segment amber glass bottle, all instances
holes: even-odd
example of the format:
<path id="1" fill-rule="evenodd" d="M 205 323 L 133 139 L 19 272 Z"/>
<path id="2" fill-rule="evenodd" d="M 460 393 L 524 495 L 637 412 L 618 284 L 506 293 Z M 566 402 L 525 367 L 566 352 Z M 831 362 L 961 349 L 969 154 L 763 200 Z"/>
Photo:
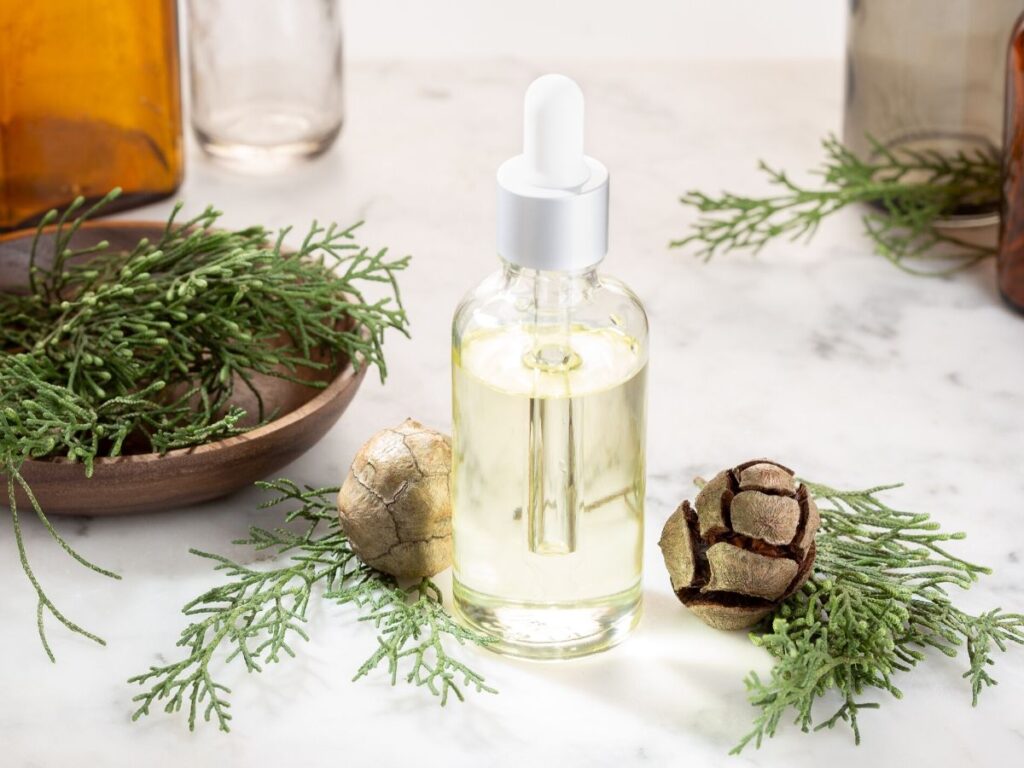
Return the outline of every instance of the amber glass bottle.
<path id="1" fill-rule="evenodd" d="M 998 280 L 1001 293 L 1012 306 L 1024 312 L 1024 14 L 1016 22 L 1010 42 L 1007 67 L 1003 162 L 1003 186 L 1000 237 L 998 256 Z"/>
<path id="2" fill-rule="evenodd" d="M 183 164 L 176 0 L 0 0 L 0 231 L 31 224 L 50 208 L 66 204 L 79 195 L 97 199 L 117 185 L 124 191 L 117 204 L 123 208 L 148 202 L 173 193 L 181 181 Z"/>

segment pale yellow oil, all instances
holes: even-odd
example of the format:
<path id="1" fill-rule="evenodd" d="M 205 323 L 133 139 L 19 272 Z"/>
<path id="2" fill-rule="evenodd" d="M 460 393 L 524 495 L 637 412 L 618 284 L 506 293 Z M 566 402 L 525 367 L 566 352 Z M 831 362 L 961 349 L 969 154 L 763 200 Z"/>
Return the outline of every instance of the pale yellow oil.
<path id="1" fill-rule="evenodd" d="M 496 638 L 495 650 L 535 658 L 563 658 L 602 650 L 620 641 L 640 617 L 645 461 L 646 353 L 637 341 L 615 329 L 555 328 L 544 330 L 523 326 L 471 332 L 454 353 L 454 406 L 453 507 L 454 524 L 454 595 L 456 609 L 465 621 Z"/>

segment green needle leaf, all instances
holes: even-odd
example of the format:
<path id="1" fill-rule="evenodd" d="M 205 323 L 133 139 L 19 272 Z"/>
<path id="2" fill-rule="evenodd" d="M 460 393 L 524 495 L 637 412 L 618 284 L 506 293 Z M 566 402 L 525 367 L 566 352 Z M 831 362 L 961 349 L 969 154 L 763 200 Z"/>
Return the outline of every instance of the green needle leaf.
<path id="1" fill-rule="evenodd" d="M 54 211 L 44 217 L 31 246 L 27 294 L 0 293 L 0 477 L 7 477 L 13 529 L 22 566 L 39 599 L 39 627 L 44 650 L 52 657 L 43 626 L 43 615 L 50 614 L 72 631 L 100 640 L 66 619 L 46 596 L 29 565 L 12 490 L 18 486 L 28 497 L 36 517 L 65 552 L 85 566 L 106 576 L 117 576 L 82 559 L 55 531 L 20 473 L 25 460 L 66 460 L 82 463 L 83 472 L 91 477 L 96 459 L 130 453 L 163 452 L 225 438 L 245 431 L 245 411 L 231 404 L 238 385 L 255 394 L 255 420 L 261 424 L 270 419 L 254 381 L 266 375 L 322 388 L 306 374 L 351 362 L 355 367 L 374 366 L 386 378 L 383 338 L 389 328 L 408 336 L 408 321 L 398 292 L 397 275 L 408 266 L 409 257 L 391 258 L 385 250 L 371 250 L 354 242 L 356 227 L 312 226 L 296 252 L 286 252 L 282 245 L 286 229 L 277 234 L 258 226 L 233 231 L 217 229 L 220 213 L 210 208 L 184 223 L 176 222 L 177 206 L 160 235 L 122 251 L 103 241 L 87 248 L 72 247 L 72 239 L 85 222 L 120 194 L 116 189 L 89 208 L 80 198 L 59 215 Z M 42 226 L 52 225 L 52 249 Z M 213 697 L 208 714 L 217 714 L 220 706 Z"/>
<path id="2" fill-rule="evenodd" d="M 355 681 L 384 664 L 394 686 L 401 677 L 408 684 L 426 689 L 444 705 L 451 695 L 463 701 L 465 688 L 493 693 L 482 676 L 448 653 L 451 643 L 485 645 L 492 641 L 457 624 L 444 610 L 440 590 L 429 578 L 407 588 L 361 562 L 352 550 L 339 524 L 335 500 L 339 488 L 302 488 L 290 480 L 258 484 L 278 495 L 261 507 L 291 504 L 282 516 L 282 524 L 298 524 L 298 528 L 252 528 L 247 539 L 234 543 L 251 547 L 254 552 L 270 551 L 288 560 L 267 570 L 252 569 L 220 555 L 192 550 L 195 555 L 211 561 L 228 579 L 184 605 L 183 614 L 194 619 L 182 632 L 176 646 L 185 649 L 181 658 L 130 678 L 129 683 L 150 687 L 132 699 L 138 706 L 131 719 L 148 715 L 157 703 L 169 714 L 187 707 L 189 729 L 194 729 L 200 713 L 205 721 L 215 718 L 221 731 L 230 731 L 229 688 L 215 681 L 213 670 L 240 658 L 247 672 L 262 672 L 267 665 L 295 655 L 294 638 L 309 640 L 305 627 L 309 603 L 317 592 L 325 599 L 354 606 L 377 631 L 378 649 L 355 671 Z"/>
<path id="3" fill-rule="evenodd" d="M 759 167 L 779 193 L 759 198 L 723 192 L 717 197 L 695 190 L 686 193 L 679 202 L 700 214 L 685 237 L 671 242 L 670 247 L 692 247 L 696 255 L 706 261 L 721 253 L 746 250 L 756 254 L 774 240 L 809 241 L 823 220 L 854 203 L 868 203 L 877 210 L 861 217 L 864 231 L 878 253 L 902 271 L 921 276 L 943 276 L 969 267 L 995 254 L 994 247 L 969 242 L 938 226 L 937 220 L 958 214 L 997 210 L 1000 198 L 1000 161 L 996 154 L 982 151 L 945 155 L 938 152 L 888 148 L 871 138 L 871 160 L 860 158 L 831 136 L 821 142 L 826 156 L 823 166 L 813 173 L 822 180 L 819 187 L 805 187 L 761 161 Z"/>
<path id="4" fill-rule="evenodd" d="M 973 703 L 983 688 L 996 683 L 988 671 L 994 661 L 993 650 L 1005 651 L 1011 643 L 1024 644 L 1024 614 L 1003 612 L 1000 608 L 975 616 L 956 608 L 946 589 L 953 586 L 965 589 L 989 570 L 946 553 L 943 543 L 964 537 L 961 533 L 942 532 L 927 514 L 902 511 L 889 507 L 878 495 L 897 486 L 882 486 L 860 491 L 840 491 L 821 484 L 805 482 L 820 506 L 821 528 L 816 539 L 817 553 L 813 574 L 805 586 L 781 605 L 775 616 L 750 635 L 753 642 L 777 659 L 767 681 L 750 672 L 745 681 L 751 703 L 759 710 L 752 730 L 739 741 L 733 753 L 774 736 L 783 718 L 791 718 L 805 732 L 847 723 L 857 743 L 861 742 L 859 712 L 880 706 L 869 698 L 872 693 L 887 693 L 898 699 L 903 696 L 892 680 L 897 674 L 910 671 L 926 658 L 922 651 L 931 648 L 953 657 L 966 648 Z M 835 705 L 839 705 L 831 715 L 820 720 L 814 710 L 818 704 Z"/>

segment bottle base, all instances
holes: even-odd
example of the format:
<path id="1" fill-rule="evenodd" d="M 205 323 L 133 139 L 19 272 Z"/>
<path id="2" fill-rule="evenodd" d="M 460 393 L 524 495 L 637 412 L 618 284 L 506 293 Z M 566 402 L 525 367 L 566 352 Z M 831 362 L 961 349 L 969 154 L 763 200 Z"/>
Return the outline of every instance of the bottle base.
<path id="1" fill-rule="evenodd" d="M 999 289 L 1000 296 L 1004 304 L 1009 308 L 1019 314 L 1024 315 L 1024 295 L 1016 296 L 1013 299 L 1005 290 Z"/>
<path id="2" fill-rule="evenodd" d="M 874 138 L 880 140 L 885 151 L 913 152 L 951 158 L 960 155 L 999 157 L 1000 149 L 988 135 L 966 129 L 962 130 L 941 129 L 923 130 L 903 130 L 886 139 L 875 134 Z M 961 202 L 952 210 L 935 218 L 934 223 L 938 228 L 958 231 L 957 236 L 962 237 L 962 231 L 988 228 L 999 223 L 999 199 L 992 199 L 981 204 Z M 870 146 L 869 136 L 873 131 L 863 131 L 847 126 L 843 141 L 865 159 L 876 162 L 882 155 L 877 148 Z M 923 171 L 911 172 L 904 180 L 908 182 L 927 181 L 928 175 Z M 886 212 L 886 203 L 877 200 L 871 202 L 872 207 Z"/>
<path id="3" fill-rule="evenodd" d="M 195 135 L 201 148 L 206 154 L 222 164 L 235 170 L 258 173 L 270 173 L 319 156 L 331 147 L 341 130 L 341 122 L 323 131 L 317 131 L 299 118 L 293 118 L 299 124 L 287 127 L 278 137 L 241 131 L 241 136 L 229 138 L 223 135 L 194 126 Z M 288 115 L 280 117 L 278 122 L 284 124 Z M 271 121 L 264 114 L 261 119 Z"/>
<path id="4" fill-rule="evenodd" d="M 538 603 L 516 602 L 477 592 L 460 584 L 456 578 L 453 585 L 455 613 L 464 623 L 495 640 L 488 648 L 498 653 L 525 658 L 544 660 L 567 659 L 604 651 L 623 641 L 639 621 L 642 611 L 642 586 L 639 582 L 628 590 L 595 600 L 566 603 Z"/>

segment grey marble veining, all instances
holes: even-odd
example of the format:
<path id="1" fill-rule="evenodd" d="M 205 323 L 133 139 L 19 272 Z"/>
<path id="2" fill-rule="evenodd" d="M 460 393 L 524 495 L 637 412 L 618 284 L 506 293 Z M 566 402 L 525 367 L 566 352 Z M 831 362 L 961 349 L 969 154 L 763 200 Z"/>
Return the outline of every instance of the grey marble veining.
<path id="1" fill-rule="evenodd" d="M 87 572 L 63 556 L 35 523 L 26 524 L 27 548 L 43 583 L 67 614 L 108 638 L 103 650 L 49 625 L 58 665 L 48 664 L 35 638 L 33 593 L 20 572 L 9 527 L 0 524 L 0 612 L 0 765 L 536 765 L 853 766 L 1013 764 L 1024 751 L 1024 648 L 998 659 L 999 682 L 972 711 L 961 660 L 929 659 L 927 671 L 902 679 L 906 699 L 862 715 L 863 745 L 856 750 L 842 729 L 805 736 L 789 725 L 759 752 L 725 756 L 752 719 L 741 681 L 748 670 L 768 671 L 770 662 L 741 635 L 714 632 L 687 614 L 671 595 L 656 543 L 664 519 L 693 490 L 692 479 L 755 456 L 769 455 L 818 480 L 851 487 L 905 481 L 889 498 L 970 534 L 955 550 L 996 570 L 963 599 L 972 609 L 1024 607 L 1024 321 L 997 301 L 991 264 L 946 281 L 907 277 L 870 253 L 854 211 L 827 223 L 812 244 L 772 247 L 757 259 L 727 254 L 708 264 L 666 246 L 689 219 L 676 200 L 685 189 L 763 190 L 753 169 L 760 156 L 795 172 L 818 163 L 818 140 L 840 122 L 839 64 L 490 61 L 353 64 L 348 69 L 348 118 L 339 146 L 318 162 L 275 177 L 247 177 L 221 170 L 191 152 L 182 198 L 189 212 L 214 202 L 230 224 L 306 225 L 310 220 L 367 220 L 362 239 L 415 257 L 402 282 L 414 339 L 389 338 L 387 385 L 368 379 L 353 406 L 322 443 L 286 471 L 298 481 L 321 485 L 338 482 L 359 444 L 376 430 L 411 416 L 444 429 L 449 425 L 449 318 L 462 293 L 494 267 L 494 171 L 519 145 L 521 91 L 535 75 L 560 70 L 579 79 L 588 98 L 588 151 L 608 165 L 612 173 L 611 249 L 605 268 L 630 283 L 649 308 L 652 330 L 645 618 L 631 641 L 601 656 L 560 664 L 532 664 L 468 650 L 499 693 L 440 708 L 419 690 L 391 689 L 383 674 L 349 682 L 374 639 L 346 610 L 318 604 L 311 611 L 312 639 L 298 656 L 258 676 L 228 671 L 224 680 L 235 689 L 232 735 L 205 726 L 189 735 L 182 717 L 158 714 L 132 725 L 129 676 L 170 655 L 183 622 L 177 608 L 217 579 L 189 546 L 246 556 L 228 545 L 252 524 L 274 524 L 274 511 L 257 510 L 257 490 L 181 511 L 120 519 L 57 520 L 60 529 L 83 554 L 125 575 L 115 584 Z M 149 219 L 167 214 L 168 202 L 132 214 Z"/>

